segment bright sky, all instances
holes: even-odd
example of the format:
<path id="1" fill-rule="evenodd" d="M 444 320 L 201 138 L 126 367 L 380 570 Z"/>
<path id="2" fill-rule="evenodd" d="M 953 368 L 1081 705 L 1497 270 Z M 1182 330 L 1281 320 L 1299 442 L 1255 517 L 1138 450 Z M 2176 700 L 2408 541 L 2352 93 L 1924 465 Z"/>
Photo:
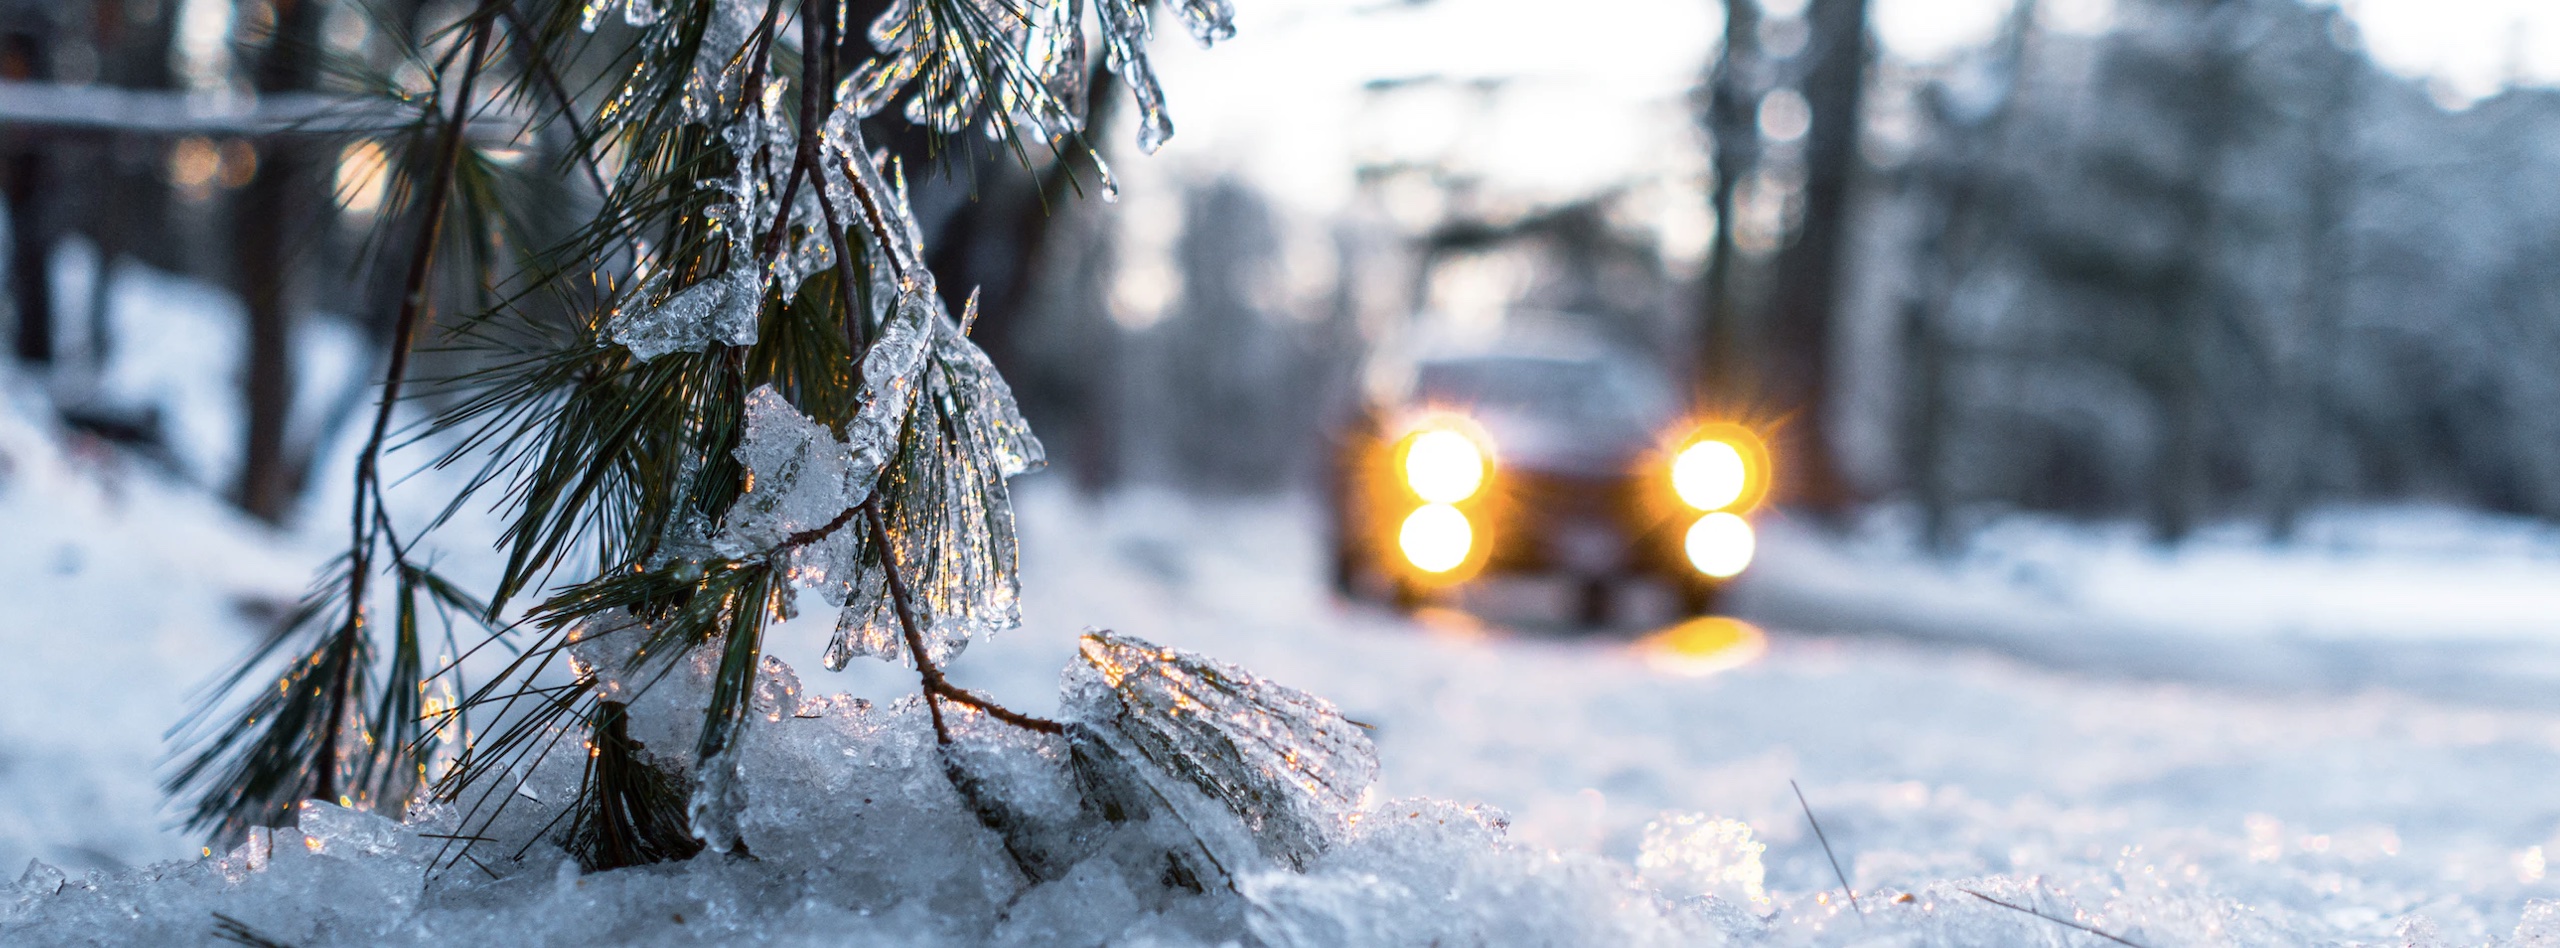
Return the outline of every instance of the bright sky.
<path id="1" fill-rule="evenodd" d="M 2336 0 L 2358 24 L 2368 51 L 2384 66 L 2402 74 L 2438 80 L 2451 99 L 2462 101 L 2489 95 L 2516 79 L 2529 83 L 2560 83 L 2560 0 Z M 2010 0 L 1874 0 L 1875 24 L 1887 47 L 1908 58 L 1931 59 L 1989 38 Z M 2046 0 L 2042 15 L 2051 26 L 2085 32 L 2103 28 L 2109 16 L 2110 0 Z"/>
<path id="2" fill-rule="evenodd" d="M 1578 194 L 1636 175 L 1681 172 L 1676 153 L 1694 150 L 1685 99 L 1722 26 L 1718 0 L 1442 0 L 1407 6 L 1376 0 L 1250 0 L 1237 4 L 1238 36 L 1212 51 L 1197 50 L 1168 16 L 1157 48 L 1178 134 L 1164 155 L 1125 164 L 1222 165 L 1263 182 L 1285 201 L 1315 209 L 1336 206 L 1350 188 L 1342 161 L 1462 155 L 1490 180 L 1521 189 L 1526 199 Z M 2493 93 L 2512 79 L 2560 83 L 2560 0 L 2340 0 L 2359 24 L 2369 50 L 2388 69 L 2436 80 L 2446 99 L 2459 102 Z M 1934 60 L 1988 39 L 2013 0 L 1873 0 L 1874 25 L 1888 50 L 1908 60 Z M 1457 87 L 1385 97 L 1362 91 L 1365 82 L 1432 75 L 1504 82 L 1498 104 Z M 2049 28 L 2087 33 L 2107 28 L 2114 0 L 2045 0 L 2039 16 Z M 1762 0 L 1775 12 L 1804 0 Z"/>
<path id="3" fill-rule="evenodd" d="M 1277 204 L 1287 225 L 1289 272 L 1305 271 L 1314 287 L 1331 264 L 1324 227 L 1353 194 L 1355 165 L 1406 162 L 1438 165 L 1483 181 L 1493 200 L 1524 208 L 1634 185 L 1630 207 L 1659 209 L 1666 247 L 1702 240 L 1704 155 L 1689 96 L 1722 30 L 1721 0 L 1243 0 L 1236 4 L 1237 37 L 1205 52 L 1190 42 L 1174 16 L 1163 17 L 1154 51 L 1178 133 L 1160 155 L 1147 157 L 1126 148 L 1127 125 L 1116 131 L 1124 240 L 1133 260 L 1160 257 L 1180 228 L 1179 190 L 1212 175 L 1234 175 L 1252 182 Z M 2511 82 L 2560 83 L 2560 0 L 2312 0 L 2344 4 L 2376 59 L 2388 69 L 2433 81 L 2440 100 L 2455 105 L 2493 93 Z M 1909 61 L 1934 61 L 1989 40 L 2015 0 L 1871 0 L 1874 26 L 1890 54 Z M 2094 35 L 2112 25 L 2115 0 L 2040 0 L 2039 21 L 2048 29 Z M 1168 278 L 1129 282 L 1131 308 L 1169 292 Z M 1400 196 L 1435 202 L 1437 189 L 1408 187 L 1385 194 L 1389 212 L 1401 217 Z M 1808 0 L 1761 0 L 1772 14 L 1797 13 Z M 1377 84 L 1424 78 L 1435 80 L 1383 92 Z"/>

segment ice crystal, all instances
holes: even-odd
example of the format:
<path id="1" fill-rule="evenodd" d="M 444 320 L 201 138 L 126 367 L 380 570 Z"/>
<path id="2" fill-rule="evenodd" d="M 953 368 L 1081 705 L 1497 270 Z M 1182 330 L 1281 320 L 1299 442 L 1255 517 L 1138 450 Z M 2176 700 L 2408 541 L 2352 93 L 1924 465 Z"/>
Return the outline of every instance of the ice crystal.
<path id="1" fill-rule="evenodd" d="M 1764 907 L 1769 904 L 1762 857 L 1767 845 L 1756 841 L 1749 825 L 1736 820 L 1713 818 L 1702 814 L 1678 814 L 1647 824 L 1636 866 L 1642 877 L 1662 891 L 1678 895 L 1713 895 L 1730 901 Z"/>
<path id="2" fill-rule="evenodd" d="M 38 859 L 31 859 L 17 882 L 19 890 L 26 895 L 39 897 L 54 895 L 63 888 L 69 877 L 65 872 Z"/>
<path id="3" fill-rule="evenodd" d="M 1299 869 L 1343 833 L 1380 766 L 1369 738 L 1322 698 L 1256 677 L 1242 668 L 1108 631 L 1093 630 L 1081 640 L 1081 664 L 1069 666 L 1064 703 L 1067 713 L 1111 751 L 1126 749 L 1227 807 L 1250 830 L 1265 857 Z"/>
<path id="4" fill-rule="evenodd" d="M 415 838 L 413 833 L 401 824 L 376 814 L 352 809 L 312 798 L 299 803 L 297 828 L 304 838 L 304 844 L 311 852 L 345 856 L 355 854 L 380 855 L 396 851 Z"/>

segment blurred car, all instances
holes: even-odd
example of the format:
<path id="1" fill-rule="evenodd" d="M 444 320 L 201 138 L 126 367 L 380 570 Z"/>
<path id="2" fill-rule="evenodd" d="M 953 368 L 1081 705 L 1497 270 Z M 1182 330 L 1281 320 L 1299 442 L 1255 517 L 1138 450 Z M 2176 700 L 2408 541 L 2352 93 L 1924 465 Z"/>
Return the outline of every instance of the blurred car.
<path id="1" fill-rule="evenodd" d="M 1724 583 L 1749 568 L 1757 544 L 1751 516 L 1768 488 L 1770 464 L 1764 441 L 1744 426 L 1683 418 L 1668 383 L 1632 361 L 1601 356 L 1495 353 L 1436 358 L 1416 363 L 1405 391 L 1383 403 L 1373 403 L 1339 439 L 1331 494 L 1333 581 L 1346 598 L 1384 594 L 1400 608 L 1414 608 L 1457 585 L 1491 574 L 1563 573 L 1579 579 L 1577 613 L 1589 625 L 1610 622 L 1619 584 L 1648 577 L 1669 584 L 1687 614 L 1710 612 Z"/>

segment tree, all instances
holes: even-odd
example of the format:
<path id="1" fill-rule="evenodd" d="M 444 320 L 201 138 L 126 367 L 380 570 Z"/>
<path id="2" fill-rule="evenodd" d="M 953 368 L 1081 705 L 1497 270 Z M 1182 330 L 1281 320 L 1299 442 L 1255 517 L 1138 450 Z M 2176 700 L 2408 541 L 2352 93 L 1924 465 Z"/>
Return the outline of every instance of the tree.
<path id="1" fill-rule="evenodd" d="M 407 255 L 382 392 L 357 469 L 348 550 L 299 609 L 242 664 L 185 732 L 190 753 L 168 786 L 219 841 L 286 820 L 306 797 L 390 810 L 422 793 L 494 818 L 509 798 L 503 777 L 544 757 L 565 727 L 589 734 L 590 767 L 562 842 L 594 869 L 713 851 L 740 851 L 738 747 L 765 670 L 761 635 L 803 587 L 841 613 L 830 667 L 864 654 L 911 664 L 941 741 L 951 707 L 1045 735 L 1071 728 L 1000 707 L 954 683 L 941 669 L 974 639 L 1019 622 L 1008 478 L 1044 461 L 1004 381 L 969 337 L 977 297 L 947 309 L 912 209 L 904 162 L 869 148 L 862 120 L 890 108 L 944 140 L 980 133 L 1026 159 L 1037 146 L 1058 162 L 1083 150 L 1080 84 L 1088 77 L 1079 3 L 1016 6 L 925 0 L 893 4 L 869 24 L 877 55 L 853 64 L 836 55 L 842 10 L 829 0 L 514 5 L 484 0 L 407 53 L 419 81 L 377 80 L 377 95 L 413 106 L 387 221 Z M 508 516 L 505 571 L 485 597 L 468 593 L 422 560 L 418 525 L 400 524 L 384 506 L 382 460 L 415 345 L 440 309 L 437 289 L 488 288 L 449 331 L 486 362 L 457 379 L 427 430 L 450 439 L 439 464 L 477 466 L 470 489 L 499 496 Z M 1150 150 L 1171 133 L 1145 53 L 1147 10 L 1127 0 L 1099 0 L 1105 61 L 1138 102 L 1141 146 Z M 460 673 L 425 663 L 426 625 L 439 613 L 475 619 L 516 656 L 448 704 L 422 705 L 427 689 Z M 596 181 L 589 219 L 557 241 L 511 212 L 514 190 L 559 175 Z M 688 767 L 669 770 L 627 738 L 641 699 L 679 705 L 698 720 Z M 509 165 L 470 129 L 513 120 L 570 134 L 561 163 Z M 1192 0 L 1179 13 L 1204 42 L 1231 32 L 1224 3 Z M 1129 676 L 1176 657 L 1121 657 L 1107 636 L 1086 646 Z M 995 826 L 1005 810 L 952 767 L 955 784 Z M 1114 754 L 1112 739 L 1085 734 L 1076 753 Z M 1227 801 L 1236 808 L 1270 806 L 1267 787 Z M 690 660 L 708 669 L 698 692 L 681 686 Z M 1216 670 L 1186 666 L 1184 682 L 1218 684 Z M 1191 761 L 1206 790 L 1225 763 Z M 1138 735 L 1132 754 L 1175 753 Z"/>
<path id="2" fill-rule="evenodd" d="M 1801 92 L 1811 114 L 1803 145 L 1802 217 L 1789 244 L 1778 257 L 1770 311 L 1769 375 L 1772 400 L 1793 413 L 1787 438 L 1792 447 L 1787 461 L 1798 502 L 1818 510 L 1838 512 L 1852 499 L 1832 438 L 1833 326 L 1840 320 L 1842 271 L 1848 252 L 1852 190 L 1861 163 L 1859 145 L 1863 121 L 1862 100 L 1871 41 L 1867 31 L 1867 0 L 1811 0 L 1806 17 L 1810 35 Z"/>
<path id="3" fill-rule="evenodd" d="M 313 144 L 294 135 L 270 139 L 257 149 L 254 175 L 232 216 L 242 299 L 247 318 L 246 359 L 242 368 L 244 441 L 235 499 L 248 513 L 272 522 L 282 520 L 299 490 L 297 465 L 289 458 L 288 433 L 295 389 L 294 312 L 298 268 L 310 235 L 326 221 Z M 323 0 L 281 0 L 272 7 L 274 22 L 252 69 L 254 87 L 261 96 L 311 90 L 320 76 L 320 27 L 326 8 Z"/>

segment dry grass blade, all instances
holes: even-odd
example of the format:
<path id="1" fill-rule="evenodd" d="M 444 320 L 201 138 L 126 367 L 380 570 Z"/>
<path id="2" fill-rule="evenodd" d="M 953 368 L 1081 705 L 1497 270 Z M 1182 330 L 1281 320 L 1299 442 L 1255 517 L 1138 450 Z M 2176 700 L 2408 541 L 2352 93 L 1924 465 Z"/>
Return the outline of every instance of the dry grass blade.
<path id="1" fill-rule="evenodd" d="M 2106 931 L 2071 920 L 2058 917 L 2033 908 L 2004 901 L 1970 889 L 1958 890 L 1990 904 L 2032 916 L 2087 933 L 2133 948 L 2145 948 L 2140 944 Z"/>
<path id="2" fill-rule="evenodd" d="M 1801 807 L 1824 850 L 1826 857 L 1851 905 L 1853 911 L 1864 925 L 1865 916 L 1827 838 L 1819 824 L 1797 782 L 1791 779 L 1789 784 L 1798 798 Z"/>

